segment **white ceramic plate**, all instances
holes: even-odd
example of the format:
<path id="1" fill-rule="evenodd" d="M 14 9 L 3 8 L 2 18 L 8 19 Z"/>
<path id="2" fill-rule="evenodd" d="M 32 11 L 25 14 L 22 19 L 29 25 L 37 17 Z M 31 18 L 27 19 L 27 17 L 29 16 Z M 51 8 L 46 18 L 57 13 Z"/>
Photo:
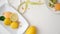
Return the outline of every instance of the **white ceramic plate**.
<path id="1" fill-rule="evenodd" d="M 8 32 L 0 23 L 0 34 L 10 34 L 9 30 Z"/>
<path id="2" fill-rule="evenodd" d="M 9 32 L 11 33 L 9 34 L 23 34 L 25 32 L 29 25 L 28 24 L 28 23 L 20 13 L 19 13 L 13 8 L 7 4 L 6 4 L 1 7 L 0 8 L 0 14 L 1 16 L 4 11 L 8 11 L 18 14 L 19 18 L 18 16 L 20 22 L 22 22 L 18 25 L 20 25 L 19 28 L 14 30 L 12 29 L 8 26 L 4 26 L 4 24 L 2 23 L 5 23 L 0 21 L 0 24 Z"/>
<path id="3" fill-rule="evenodd" d="M 51 0 L 45 0 L 46 5 L 48 9 L 52 11 L 53 13 L 60 14 L 60 11 L 55 11 L 55 9 L 50 7 L 49 6 L 49 1 Z M 60 3 L 60 0 L 58 0 L 59 1 Z"/>

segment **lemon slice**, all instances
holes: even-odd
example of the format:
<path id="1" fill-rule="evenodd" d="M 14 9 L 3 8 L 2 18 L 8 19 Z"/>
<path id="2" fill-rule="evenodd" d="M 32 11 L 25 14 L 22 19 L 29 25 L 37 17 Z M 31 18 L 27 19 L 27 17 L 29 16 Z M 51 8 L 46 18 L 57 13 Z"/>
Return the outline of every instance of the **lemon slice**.
<path id="1" fill-rule="evenodd" d="M 18 15 L 15 13 L 12 14 L 10 19 L 12 20 L 10 21 L 17 21 L 18 19 Z"/>

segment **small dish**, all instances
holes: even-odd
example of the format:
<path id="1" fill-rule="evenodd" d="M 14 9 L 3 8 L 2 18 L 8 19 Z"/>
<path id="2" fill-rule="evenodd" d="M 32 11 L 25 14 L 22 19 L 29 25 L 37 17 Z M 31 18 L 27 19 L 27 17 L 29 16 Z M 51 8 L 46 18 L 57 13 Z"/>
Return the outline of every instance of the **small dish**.
<path id="1" fill-rule="evenodd" d="M 15 29 L 12 29 L 8 26 L 4 26 L 4 23 L 3 25 L 4 22 L 0 22 L 1 25 L 9 32 L 11 33 L 9 34 L 23 34 L 25 32 L 29 25 L 28 23 L 23 16 L 19 13 L 17 12 L 19 11 L 17 11 L 13 8 L 7 4 L 4 4 L 4 5 L 0 7 L 0 14 L 1 16 L 4 11 L 8 11 L 18 14 L 19 21 L 22 23 L 19 24 L 19 28 L 14 30 Z"/>
<path id="2" fill-rule="evenodd" d="M 56 11 L 54 7 L 53 8 L 49 6 L 50 0 L 45 0 L 46 5 L 48 9 L 50 9 L 53 13 L 60 14 L 60 11 Z M 60 0 L 56 0 L 59 1 L 58 4 L 60 1 Z M 52 2 L 52 4 L 53 4 L 53 3 Z"/>

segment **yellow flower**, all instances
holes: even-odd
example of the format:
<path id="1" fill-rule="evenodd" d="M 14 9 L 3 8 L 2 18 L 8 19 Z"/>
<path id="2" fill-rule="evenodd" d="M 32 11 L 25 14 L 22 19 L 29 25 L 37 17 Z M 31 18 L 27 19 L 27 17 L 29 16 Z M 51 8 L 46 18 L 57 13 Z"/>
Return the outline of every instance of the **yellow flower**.
<path id="1" fill-rule="evenodd" d="M 12 22 L 10 26 L 13 30 L 14 29 L 18 28 L 19 24 L 20 23 L 14 22 Z"/>
<path id="2" fill-rule="evenodd" d="M 10 25 L 11 24 L 11 20 L 8 18 L 7 17 L 4 21 L 5 26 L 6 25 Z"/>

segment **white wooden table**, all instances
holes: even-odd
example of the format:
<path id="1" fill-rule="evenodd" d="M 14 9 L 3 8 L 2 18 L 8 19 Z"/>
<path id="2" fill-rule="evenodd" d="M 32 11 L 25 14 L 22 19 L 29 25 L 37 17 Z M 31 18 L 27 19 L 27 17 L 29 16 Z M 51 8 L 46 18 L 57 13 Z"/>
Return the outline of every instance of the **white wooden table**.
<path id="1" fill-rule="evenodd" d="M 33 25 L 37 27 L 37 34 L 60 34 L 60 15 L 59 15 L 52 13 L 52 11 L 48 9 L 46 5 L 44 4 L 39 6 L 38 5 L 34 6 L 35 5 L 29 5 L 29 8 L 31 8 L 27 10 L 25 14 L 23 14 L 28 21 L 29 21 L 30 25 Z M 4 30 L 1 30 L 2 28 L 0 25 L 0 30 L 2 31 Z M 7 32 L 2 32 L 5 34 L 7 34 Z M 17 6 L 16 7 L 18 6 L 15 4 L 13 4 Z M 4 2 L 3 0 L 2 2 Z"/>

